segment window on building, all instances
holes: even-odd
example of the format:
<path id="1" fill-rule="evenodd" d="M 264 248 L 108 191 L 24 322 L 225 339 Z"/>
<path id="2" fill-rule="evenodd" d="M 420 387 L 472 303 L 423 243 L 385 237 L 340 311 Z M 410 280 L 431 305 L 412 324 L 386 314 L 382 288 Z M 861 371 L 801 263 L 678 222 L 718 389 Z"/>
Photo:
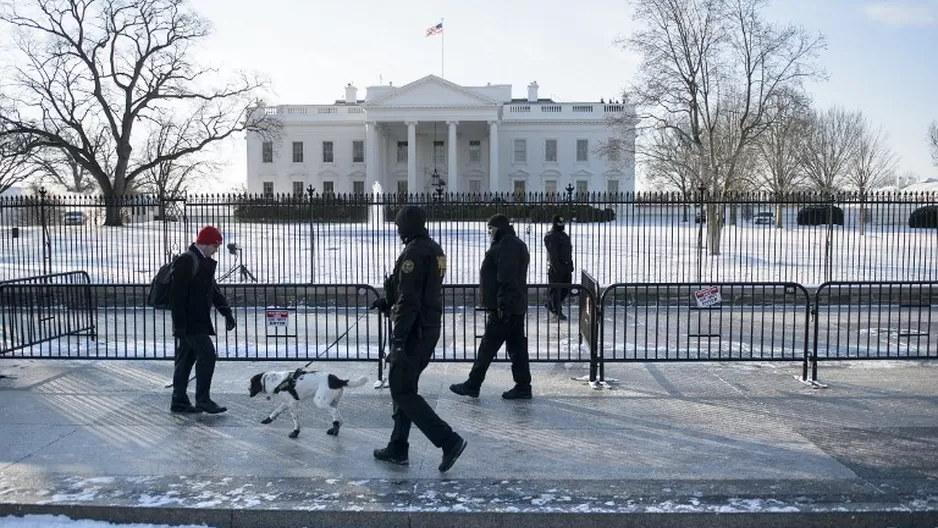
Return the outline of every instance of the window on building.
<path id="1" fill-rule="evenodd" d="M 618 179 L 610 179 L 607 183 L 607 192 L 611 194 L 617 194 L 619 191 L 619 183 Z"/>
<path id="2" fill-rule="evenodd" d="M 577 180 L 575 186 L 576 196 L 578 200 L 583 200 L 587 199 L 589 190 L 588 187 L 588 180 Z"/>
<path id="3" fill-rule="evenodd" d="M 477 194 L 482 192 L 482 184 L 481 180 L 477 179 L 470 179 L 469 182 L 469 192 L 472 193 Z"/>
<path id="4" fill-rule="evenodd" d="M 398 141 L 397 144 L 397 163 L 402 164 L 406 164 L 408 161 L 408 141 Z"/>
<path id="5" fill-rule="evenodd" d="M 576 142 L 576 162 L 588 162 L 588 140 L 584 139 L 578 139 Z"/>
<path id="6" fill-rule="evenodd" d="M 365 159 L 364 141 L 360 140 L 354 140 L 353 143 L 353 160 L 352 158 L 353 163 L 364 163 Z"/>
<path id="7" fill-rule="evenodd" d="M 303 142 L 292 142 L 292 161 L 295 163 L 301 163 L 304 161 L 304 157 Z"/>
<path id="8" fill-rule="evenodd" d="M 607 159 L 611 162 L 618 162 L 620 158 L 621 141 L 617 139 L 610 139 L 608 143 L 608 154 Z"/>
<path id="9" fill-rule="evenodd" d="M 443 141 L 433 141 L 433 159 L 435 165 L 443 165 L 446 163 L 445 154 L 445 146 Z"/>
<path id="10" fill-rule="evenodd" d="M 360 195 L 365 193 L 365 181 L 353 181 L 353 194 Z"/>
<path id="11" fill-rule="evenodd" d="M 405 180 L 399 180 L 397 183 L 397 192 L 401 194 L 407 194 L 408 192 L 408 182 Z"/>
<path id="12" fill-rule="evenodd" d="M 293 191 L 293 196 L 301 196 L 305 193 L 304 186 L 304 181 L 294 181 L 292 185 Z"/>
<path id="13" fill-rule="evenodd" d="M 545 180 L 545 194 L 548 199 L 555 199 L 557 192 L 557 180 Z"/>
<path id="14" fill-rule="evenodd" d="M 469 162 L 477 164 L 481 163 L 481 141 L 475 140 L 477 141 L 469 141 Z"/>
<path id="15" fill-rule="evenodd" d="M 323 194 L 334 194 L 334 182 L 332 181 L 323 181 Z"/>
<path id="16" fill-rule="evenodd" d="M 514 201 L 519 202 L 525 201 L 526 189 L 526 182 L 523 180 L 515 180 L 513 183 L 513 189 Z"/>
<path id="17" fill-rule="evenodd" d="M 557 139 L 547 139 L 545 142 L 545 162 L 557 162 Z"/>
<path id="18" fill-rule="evenodd" d="M 263 182 L 263 194 L 266 196 L 272 196 L 274 193 L 274 185 L 272 181 L 267 181 Z"/>
<path id="19" fill-rule="evenodd" d="M 527 148 L 526 139 L 514 139 L 513 144 L 513 163 L 526 163 L 527 155 Z"/>
<path id="20" fill-rule="evenodd" d="M 323 141 L 322 146 L 322 153 L 323 163 L 334 163 L 334 143 L 331 141 Z"/>
<path id="21" fill-rule="evenodd" d="M 264 141 L 262 144 L 262 163 L 273 163 L 273 141 Z"/>

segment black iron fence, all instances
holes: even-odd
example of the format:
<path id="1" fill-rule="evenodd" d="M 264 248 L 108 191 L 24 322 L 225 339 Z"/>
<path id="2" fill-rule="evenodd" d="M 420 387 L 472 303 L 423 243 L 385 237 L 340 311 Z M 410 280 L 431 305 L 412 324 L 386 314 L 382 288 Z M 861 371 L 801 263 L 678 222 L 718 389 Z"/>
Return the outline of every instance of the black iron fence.
<path id="1" fill-rule="evenodd" d="M 5 354 L 62 338 L 77 338 L 94 339 L 96 335 L 96 324 L 89 276 L 86 272 L 78 271 L 28 277 L 0 282 L 0 354 Z"/>
<path id="2" fill-rule="evenodd" d="M 809 292 L 798 283 L 633 283 L 611 285 L 603 291 L 601 298 L 600 342 L 599 347 L 602 362 L 699 361 L 778 361 L 801 362 L 803 366 L 803 377 L 807 379 L 811 302 Z"/>
<path id="3" fill-rule="evenodd" d="M 529 284 L 529 311 L 525 327 L 532 362 L 590 363 L 590 381 L 605 381 L 605 362 L 694 361 L 777 361 L 802 363 L 802 379 L 816 381 L 819 362 L 827 360 L 936 359 L 938 355 L 938 281 L 824 283 L 812 294 L 798 283 L 627 283 L 611 285 L 600 292 L 599 282 L 584 271 L 581 284 Z M 84 272 L 73 272 L 0 283 L 0 319 L 3 325 L 0 355 L 9 358 L 90 359 L 171 359 L 175 353 L 169 312 L 144 306 L 148 286 L 129 284 L 90 284 Z M 381 378 L 381 365 L 389 335 L 389 319 L 369 308 L 380 293 L 368 284 L 234 284 L 221 287 L 233 306 L 238 325 L 231 333 L 220 330 L 216 340 L 219 357 L 224 360 L 375 361 Z M 436 361 L 473 362 L 487 314 L 477 307 L 477 285 L 444 285 L 444 327 L 435 357 Z M 562 320 L 545 307 L 550 288 L 565 287 L 572 291 L 561 310 L 568 316 Z M 216 315 L 216 329 L 224 327 Z M 504 353 L 495 360 L 508 360 Z"/>
<path id="4" fill-rule="evenodd" d="M 484 221 L 497 211 L 511 217 L 518 235 L 527 242 L 532 255 L 531 282 L 547 283 L 544 238 L 553 214 L 565 215 L 574 250 L 574 262 L 603 283 L 686 282 L 795 282 L 812 286 L 832 281 L 938 280 L 938 214 L 938 194 L 748 195 L 725 196 L 658 194 L 475 195 L 446 193 L 426 195 L 305 195 L 299 196 L 191 195 L 172 200 L 140 195 L 113 202 L 99 198 L 39 196 L 0 199 L 0 280 L 80 269 L 87 271 L 95 283 L 147 284 L 162 264 L 186 248 L 204 223 L 218 226 L 232 246 L 218 255 L 221 283 L 339 283 L 381 285 L 401 247 L 392 218 L 403 203 L 414 203 L 428 208 L 429 228 L 449 256 L 448 283 L 473 284 L 488 243 Z M 109 212 L 118 209 L 123 227 L 104 225 Z"/>
<path id="5" fill-rule="evenodd" d="M 895 281 L 891 282 L 832 282 L 823 284 L 816 290 L 814 303 L 813 358 L 812 379 L 817 380 L 818 361 L 863 359 L 867 360 L 924 359 L 938 359 L 938 282 Z"/>

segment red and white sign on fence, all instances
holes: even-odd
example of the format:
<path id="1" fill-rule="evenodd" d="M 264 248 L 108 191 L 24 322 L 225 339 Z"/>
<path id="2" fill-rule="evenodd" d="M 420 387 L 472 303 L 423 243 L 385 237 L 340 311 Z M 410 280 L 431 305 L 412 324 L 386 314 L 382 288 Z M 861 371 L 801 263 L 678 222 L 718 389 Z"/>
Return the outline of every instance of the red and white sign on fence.
<path id="1" fill-rule="evenodd" d="M 694 292 L 694 299 L 699 307 L 709 307 L 721 303 L 722 299 L 719 287 L 715 286 L 701 289 Z"/>
<path id="2" fill-rule="evenodd" d="M 267 326 L 282 327 L 286 327 L 289 319 L 289 310 L 273 310 L 267 309 L 265 314 Z"/>

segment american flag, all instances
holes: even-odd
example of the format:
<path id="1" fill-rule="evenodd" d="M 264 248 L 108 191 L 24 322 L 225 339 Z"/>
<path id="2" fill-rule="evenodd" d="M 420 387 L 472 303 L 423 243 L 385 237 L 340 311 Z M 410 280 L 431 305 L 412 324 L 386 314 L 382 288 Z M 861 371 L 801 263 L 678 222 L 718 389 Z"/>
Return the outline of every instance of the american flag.
<path id="1" fill-rule="evenodd" d="M 437 34 L 441 34 L 443 31 L 443 23 L 441 22 L 437 24 L 430 27 L 426 30 L 426 37 L 432 36 Z"/>

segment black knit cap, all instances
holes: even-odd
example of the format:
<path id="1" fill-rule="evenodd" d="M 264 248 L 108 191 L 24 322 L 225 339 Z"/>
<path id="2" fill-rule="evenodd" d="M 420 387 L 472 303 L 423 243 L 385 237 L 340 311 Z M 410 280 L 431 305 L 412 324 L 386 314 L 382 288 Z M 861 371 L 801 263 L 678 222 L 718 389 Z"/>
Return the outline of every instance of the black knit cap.
<path id="1" fill-rule="evenodd" d="M 556 225 L 557 224 L 563 222 L 563 218 L 560 214 L 553 215 L 553 216 L 551 220 L 552 224 Z"/>
<path id="2" fill-rule="evenodd" d="M 425 228 L 426 218 L 426 213 L 421 207 L 408 205 L 402 208 L 397 214 L 395 218 L 395 223 L 401 236 L 407 238 L 415 236 L 423 232 Z"/>
<path id="3" fill-rule="evenodd" d="M 510 228 L 510 223 L 509 218 L 502 214 L 496 214 L 488 219 L 487 225 L 493 227 L 500 230 Z"/>

